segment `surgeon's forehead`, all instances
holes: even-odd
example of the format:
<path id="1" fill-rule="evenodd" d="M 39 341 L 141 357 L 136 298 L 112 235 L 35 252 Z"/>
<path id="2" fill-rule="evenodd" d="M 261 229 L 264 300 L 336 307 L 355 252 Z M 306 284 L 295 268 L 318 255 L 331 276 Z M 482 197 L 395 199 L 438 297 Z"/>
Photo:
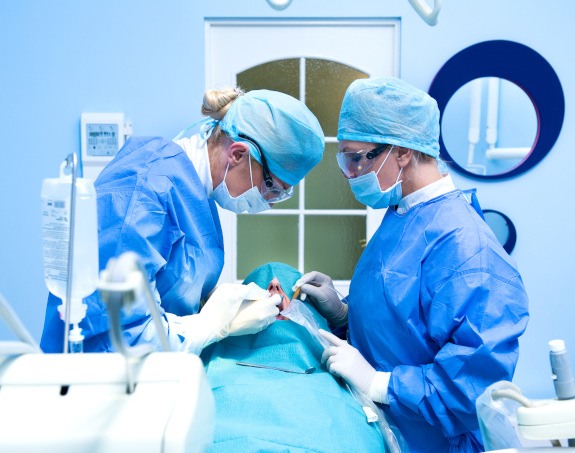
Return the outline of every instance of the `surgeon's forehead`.
<path id="1" fill-rule="evenodd" d="M 341 140 L 338 145 L 339 151 L 343 152 L 352 151 L 356 151 L 369 150 L 376 146 L 375 144 L 367 142 L 353 141 L 345 140 Z"/>

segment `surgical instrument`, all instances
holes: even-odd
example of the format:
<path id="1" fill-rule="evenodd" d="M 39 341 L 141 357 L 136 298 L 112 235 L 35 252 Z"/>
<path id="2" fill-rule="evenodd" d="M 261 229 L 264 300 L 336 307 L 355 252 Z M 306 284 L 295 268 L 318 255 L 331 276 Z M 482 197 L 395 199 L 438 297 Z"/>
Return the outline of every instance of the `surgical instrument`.
<path id="1" fill-rule="evenodd" d="M 305 371 L 285 369 L 283 368 L 263 365 L 255 364 L 244 362 L 236 362 L 237 365 L 249 367 L 261 368 L 266 369 L 270 369 L 285 372 L 299 374 L 311 374 L 315 372 L 317 368 L 313 367 L 308 367 Z"/>

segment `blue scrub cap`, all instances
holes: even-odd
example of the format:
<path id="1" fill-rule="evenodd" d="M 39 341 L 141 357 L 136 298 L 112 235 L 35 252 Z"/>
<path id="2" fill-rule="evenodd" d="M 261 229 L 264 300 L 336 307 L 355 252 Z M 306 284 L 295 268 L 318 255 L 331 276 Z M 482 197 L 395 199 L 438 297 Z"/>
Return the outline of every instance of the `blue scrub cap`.
<path id="1" fill-rule="evenodd" d="M 261 158 L 254 146 L 239 136 L 242 134 L 257 142 L 266 158 L 268 166 L 272 174 L 293 187 L 316 165 L 321 161 L 324 148 L 324 134 L 316 117 L 302 102 L 284 93 L 267 90 L 253 90 L 237 98 L 232 104 L 220 124 L 221 129 L 235 141 L 247 143 L 250 147 L 251 156 L 261 164 Z"/>
<path id="2" fill-rule="evenodd" d="M 293 295 L 292 287 L 302 275 L 301 273 L 292 267 L 286 264 L 277 262 L 270 262 L 255 269 L 246 277 L 243 283 L 246 284 L 253 282 L 262 288 L 266 290 L 270 282 L 275 276 L 279 281 L 283 290 L 290 299 L 292 299 Z"/>
<path id="3" fill-rule="evenodd" d="M 345 140 L 384 144 L 391 144 L 419 151 L 434 157 L 439 156 L 439 110 L 436 101 L 425 92 L 414 87 L 401 79 L 389 77 L 385 78 L 361 79 L 355 81 L 348 87 L 343 100 L 339 118 L 337 140 Z"/>

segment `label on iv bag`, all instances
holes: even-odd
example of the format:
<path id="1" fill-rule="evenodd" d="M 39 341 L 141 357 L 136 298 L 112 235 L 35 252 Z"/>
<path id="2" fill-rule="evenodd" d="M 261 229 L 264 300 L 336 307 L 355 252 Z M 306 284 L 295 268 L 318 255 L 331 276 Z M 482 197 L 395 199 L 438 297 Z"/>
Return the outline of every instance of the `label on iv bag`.
<path id="1" fill-rule="evenodd" d="M 44 269 L 44 275 L 46 282 L 53 280 L 67 283 L 69 238 L 70 218 L 70 214 L 68 204 L 68 200 L 62 200 L 48 199 L 42 198 L 43 245 Z M 51 293 L 52 289 L 48 283 Z"/>

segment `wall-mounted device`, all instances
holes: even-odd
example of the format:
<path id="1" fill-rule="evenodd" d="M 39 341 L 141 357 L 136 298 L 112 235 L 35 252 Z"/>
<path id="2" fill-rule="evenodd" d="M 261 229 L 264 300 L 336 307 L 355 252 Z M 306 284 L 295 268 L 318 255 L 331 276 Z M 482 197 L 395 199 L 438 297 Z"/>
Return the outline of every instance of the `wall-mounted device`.
<path id="1" fill-rule="evenodd" d="M 81 159 L 83 171 L 83 177 L 95 180 L 101 171 L 114 157 L 124 144 L 126 139 L 132 134 L 132 126 L 123 113 L 81 113 Z"/>

